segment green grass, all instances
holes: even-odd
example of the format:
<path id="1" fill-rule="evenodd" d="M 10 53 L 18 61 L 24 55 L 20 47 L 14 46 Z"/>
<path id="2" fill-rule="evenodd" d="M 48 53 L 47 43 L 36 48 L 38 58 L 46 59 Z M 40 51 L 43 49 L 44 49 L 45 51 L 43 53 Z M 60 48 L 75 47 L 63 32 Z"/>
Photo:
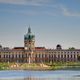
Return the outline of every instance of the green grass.
<path id="1" fill-rule="evenodd" d="M 0 63 L 0 70 L 9 70 L 20 69 L 24 70 L 25 69 L 37 70 L 40 69 L 44 70 L 43 69 L 53 70 L 64 69 L 74 69 L 74 70 L 78 69 L 79 71 L 80 67 L 80 62 L 55 62 L 51 63 L 42 63 L 50 67 L 46 68 L 42 67 L 41 68 L 40 63 L 30 63 L 32 64 L 24 63 Z M 16 68 L 11 68 L 11 65 L 15 65 L 18 64 L 18 67 Z"/>
<path id="2" fill-rule="evenodd" d="M 9 67 L 7 63 L 0 63 L 0 70 L 5 70 L 9 68 L 7 67 Z"/>

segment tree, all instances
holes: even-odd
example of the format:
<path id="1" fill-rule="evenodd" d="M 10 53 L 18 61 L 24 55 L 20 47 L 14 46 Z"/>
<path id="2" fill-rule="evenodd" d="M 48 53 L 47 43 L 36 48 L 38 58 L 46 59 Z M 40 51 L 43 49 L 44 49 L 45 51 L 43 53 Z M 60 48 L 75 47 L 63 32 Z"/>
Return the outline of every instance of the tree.
<path id="1" fill-rule="evenodd" d="M 74 47 L 70 47 L 69 50 L 75 50 L 75 48 Z"/>

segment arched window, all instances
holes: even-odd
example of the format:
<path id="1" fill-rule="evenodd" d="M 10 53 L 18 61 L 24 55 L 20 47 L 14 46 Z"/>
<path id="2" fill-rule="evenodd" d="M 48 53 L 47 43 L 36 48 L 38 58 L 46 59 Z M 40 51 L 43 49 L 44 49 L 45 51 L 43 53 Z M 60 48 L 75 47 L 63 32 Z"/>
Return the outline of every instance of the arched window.
<path id="1" fill-rule="evenodd" d="M 35 54 L 36 59 L 37 58 L 37 54 Z"/>
<path id="2" fill-rule="evenodd" d="M 72 59 L 72 55 L 71 53 L 71 57 Z"/>
<path id="3" fill-rule="evenodd" d="M 56 55 L 54 53 L 54 58 L 56 58 Z"/>
<path id="4" fill-rule="evenodd" d="M 4 53 L 4 57 L 5 59 L 5 55 Z"/>
<path id="5" fill-rule="evenodd" d="M 51 58 L 51 55 L 49 53 L 49 58 Z"/>
<path id="6" fill-rule="evenodd" d="M 24 58 L 24 55 L 22 53 L 22 58 Z"/>
<path id="7" fill-rule="evenodd" d="M 26 56 L 27 58 L 27 53 Z"/>
<path id="8" fill-rule="evenodd" d="M 40 59 L 40 55 L 39 53 L 39 57 Z"/>
<path id="9" fill-rule="evenodd" d="M 8 57 L 8 55 L 4 55 L 6 56 L 7 59 Z"/>
<path id="10" fill-rule="evenodd" d="M 63 55 L 61 55 L 61 58 L 63 58 Z"/>
<path id="11" fill-rule="evenodd" d="M 44 58 L 44 54 L 42 54 L 42 58 Z"/>
<path id="12" fill-rule="evenodd" d="M 17 59 L 17 55 L 16 53 L 16 57 Z"/>
<path id="13" fill-rule="evenodd" d="M 66 58 L 66 54 L 64 57 Z"/>
<path id="14" fill-rule="evenodd" d="M 14 54 L 12 54 L 12 58 L 14 58 Z"/>
<path id="15" fill-rule="evenodd" d="M 76 58 L 76 55 L 74 53 L 74 58 Z"/>
<path id="16" fill-rule="evenodd" d="M 10 59 L 10 55 L 9 53 L 9 57 Z"/>
<path id="17" fill-rule="evenodd" d="M 69 55 L 66 56 L 69 58 Z"/>

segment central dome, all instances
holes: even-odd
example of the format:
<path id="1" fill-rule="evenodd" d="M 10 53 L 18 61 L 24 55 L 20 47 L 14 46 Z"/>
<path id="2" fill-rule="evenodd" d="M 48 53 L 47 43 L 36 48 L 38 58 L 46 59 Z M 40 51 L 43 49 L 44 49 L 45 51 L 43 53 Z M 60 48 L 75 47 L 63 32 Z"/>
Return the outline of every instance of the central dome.
<path id="1" fill-rule="evenodd" d="M 31 32 L 31 28 L 29 26 L 28 31 L 28 32 L 25 36 L 24 34 L 24 39 L 27 40 L 34 40 L 35 38 L 35 34 L 34 36 Z"/>

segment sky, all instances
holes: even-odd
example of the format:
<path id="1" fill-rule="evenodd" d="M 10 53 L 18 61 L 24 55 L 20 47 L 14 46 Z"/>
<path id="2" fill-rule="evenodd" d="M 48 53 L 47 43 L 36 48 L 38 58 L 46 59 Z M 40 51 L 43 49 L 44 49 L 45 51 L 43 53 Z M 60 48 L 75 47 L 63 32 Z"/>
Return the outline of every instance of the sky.
<path id="1" fill-rule="evenodd" d="M 80 0 L 0 0 L 0 44 L 4 46 L 2 47 L 8 47 L 12 48 L 13 47 L 24 46 L 24 36 L 27 32 L 27 30 L 30 24 L 31 30 L 32 28 L 32 33 L 35 34 L 35 42 L 36 46 L 45 46 L 47 48 L 52 48 L 52 49 L 56 48 L 57 43 L 58 44 L 61 44 L 62 48 L 66 49 L 67 48 L 72 47 L 76 47 L 74 48 L 80 49 Z"/>

